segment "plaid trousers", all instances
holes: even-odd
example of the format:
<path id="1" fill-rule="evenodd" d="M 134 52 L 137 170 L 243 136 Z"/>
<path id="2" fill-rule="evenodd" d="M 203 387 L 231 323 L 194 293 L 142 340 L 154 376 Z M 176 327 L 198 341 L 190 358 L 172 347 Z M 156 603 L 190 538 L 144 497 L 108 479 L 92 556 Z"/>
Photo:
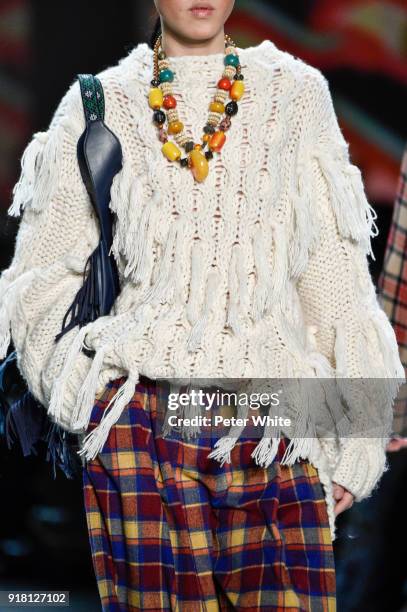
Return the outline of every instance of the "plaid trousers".
<path id="1" fill-rule="evenodd" d="M 396 199 L 394 205 L 392 220 L 387 242 L 383 268 L 378 281 L 379 295 L 380 301 L 394 329 L 399 347 L 400 358 L 407 372 L 407 147 L 406 145 L 402 161 Z M 394 408 L 394 432 L 402 435 L 407 436 L 407 385 L 403 385 L 401 389 Z"/>
<path id="2" fill-rule="evenodd" d="M 112 427 L 104 447 L 95 459 L 85 462 L 83 473 L 84 500 L 93 564 L 103 611 L 173 611 L 187 612 L 235 610 L 258 611 L 336 611 L 335 567 L 325 497 L 316 469 L 304 459 L 291 466 L 281 466 L 279 462 L 288 442 L 282 438 L 276 460 L 267 468 L 258 467 L 250 455 L 259 440 L 247 438 L 240 439 L 232 451 L 232 463 L 223 465 L 207 456 L 213 447 L 213 440 L 203 437 L 189 439 L 162 437 L 157 425 L 158 384 L 142 376 L 132 398 L 116 424 Z M 104 394 L 94 404 L 88 431 L 97 426 L 109 401 L 126 378 L 122 377 L 108 383 Z"/>

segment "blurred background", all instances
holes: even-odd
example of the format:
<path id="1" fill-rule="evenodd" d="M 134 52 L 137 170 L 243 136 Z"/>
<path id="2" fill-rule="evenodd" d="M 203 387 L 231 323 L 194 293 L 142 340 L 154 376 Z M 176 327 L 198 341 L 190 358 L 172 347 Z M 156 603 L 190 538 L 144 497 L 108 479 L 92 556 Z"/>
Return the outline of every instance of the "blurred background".
<path id="1" fill-rule="evenodd" d="M 406 141 L 405 90 L 407 79 L 407 7 L 404 0 L 237 0 L 235 10 L 224 28 L 240 47 L 252 46 L 268 38 L 278 46 L 322 70 L 329 81 L 341 127 L 348 142 L 352 159 L 362 171 L 367 194 L 378 215 L 379 235 L 373 242 L 376 261 L 370 260 L 372 274 L 376 282 L 380 273 L 397 190 L 402 156 Z M 12 189 L 18 177 L 22 152 L 35 131 L 46 130 L 56 106 L 77 73 L 95 73 L 115 63 L 140 41 L 147 41 L 155 16 L 153 1 L 130 0 L 89 2 L 74 0 L 0 0 L 0 269 L 9 266 L 18 220 L 6 216 Z M 8 451 L 0 436 L 0 480 L 2 495 L 0 510 L 0 589 L 61 589 L 71 591 L 71 610 L 100 610 L 88 544 L 80 478 L 67 479 L 59 470 L 55 479 L 40 447 L 37 457 L 23 457 L 18 446 Z M 405 486 L 407 473 L 407 449 L 388 454 L 391 467 L 373 496 L 339 517 L 339 537 L 335 544 L 339 611 L 407 611 L 406 514 Z"/>

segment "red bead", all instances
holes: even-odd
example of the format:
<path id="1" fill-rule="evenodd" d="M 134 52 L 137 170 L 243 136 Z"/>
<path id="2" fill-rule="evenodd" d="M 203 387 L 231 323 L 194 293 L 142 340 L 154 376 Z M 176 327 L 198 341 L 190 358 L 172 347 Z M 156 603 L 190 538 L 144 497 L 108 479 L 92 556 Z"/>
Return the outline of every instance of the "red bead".
<path id="1" fill-rule="evenodd" d="M 176 98 L 171 95 L 165 95 L 163 101 L 163 105 L 165 109 L 171 109 L 176 107 L 177 105 Z"/>
<path id="2" fill-rule="evenodd" d="M 218 88 L 229 91 L 232 86 L 232 85 L 231 81 L 227 78 L 223 78 L 218 81 L 217 86 Z"/>

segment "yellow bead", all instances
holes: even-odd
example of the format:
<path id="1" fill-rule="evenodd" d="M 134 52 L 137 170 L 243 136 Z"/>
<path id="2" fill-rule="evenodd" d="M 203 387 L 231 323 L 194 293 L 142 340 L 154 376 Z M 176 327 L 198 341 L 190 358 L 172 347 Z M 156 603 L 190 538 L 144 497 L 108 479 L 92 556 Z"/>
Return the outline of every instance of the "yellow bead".
<path id="1" fill-rule="evenodd" d="M 214 101 L 210 103 L 209 110 L 212 112 L 223 114 L 225 110 L 225 107 L 223 103 L 216 101 Z"/>
<path id="2" fill-rule="evenodd" d="M 158 109 L 162 106 L 163 102 L 163 93 L 160 88 L 152 88 L 149 92 L 149 103 L 150 107 L 154 109 Z"/>
<path id="3" fill-rule="evenodd" d="M 172 142 L 171 141 L 167 141 L 162 147 L 161 149 L 166 158 L 171 161 L 175 161 L 180 158 L 181 154 L 181 150 Z"/>
<path id="4" fill-rule="evenodd" d="M 236 101 L 240 99 L 242 96 L 245 90 L 245 86 L 243 81 L 241 80 L 235 80 L 230 90 L 230 98 Z"/>
<path id="5" fill-rule="evenodd" d="M 210 134 L 206 134 L 206 132 L 203 136 L 203 141 L 205 142 L 209 141 L 209 140 L 211 136 Z"/>
<path id="6" fill-rule="evenodd" d="M 191 170 L 196 181 L 200 182 L 204 180 L 207 176 L 209 171 L 209 165 L 207 160 L 204 154 L 200 150 L 194 149 L 189 153 L 190 166 Z"/>
<path id="7" fill-rule="evenodd" d="M 184 126 L 182 122 L 180 121 L 171 121 L 168 125 L 168 133 L 171 134 L 176 134 L 181 132 L 184 128 Z"/>

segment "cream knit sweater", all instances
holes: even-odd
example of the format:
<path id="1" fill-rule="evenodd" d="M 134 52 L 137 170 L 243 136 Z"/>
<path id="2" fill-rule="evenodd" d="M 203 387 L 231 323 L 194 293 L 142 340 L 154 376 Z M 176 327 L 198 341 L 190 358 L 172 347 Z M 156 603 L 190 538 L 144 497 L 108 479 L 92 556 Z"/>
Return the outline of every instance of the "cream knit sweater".
<path id="1" fill-rule="evenodd" d="M 405 379 L 394 333 L 378 303 L 369 270 L 370 237 L 375 235 L 374 213 L 365 196 L 360 171 L 349 161 L 348 146 L 340 132 L 325 77 L 316 69 L 277 48 L 269 39 L 259 45 L 238 50 L 247 87 L 220 155 L 214 155 L 206 181 L 195 183 L 191 172 L 163 158 L 147 99 L 153 64 L 153 51 L 143 42 L 115 65 L 98 74 L 105 90 L 106 123 L 122 141 L 124 168 L 115 178 L 111 192 L 111 207 L 115 214 L 113 251 L 119 265 L 122 291 L 111 314 L 79 330 L 71 330 L 56 345 L 53 338 L 60 331 L 62 318 L 82 283 L 83 264 L 98 242 L 98 225 L 79 171 L 75 147 L 85 125 L 78 81 L 74 81 L 63 98 L 47 131 L 35 133 L 23 155 L 21 173 L 9 212 L 17 216 L 24 209 L 11 265 L 1 276 L 0 344 L 5 357 L 11 334 L 17 351 L 19 368 L 34 395 L 47 406 L 52 418 L 69 430 L 85 434 L 95 397 L 109 380 L 124 374 L 128 377 L 100 431 L 83 446 L 87 458 L 94 456 L 132 395 L 138 376 L 183 378 L 298 377 L 329 376 Z M 360 500 L 369 495 L 386 467 L 385 438 L 316 439 L 303 454 L 317 467 L 325 490 L 333 538 L 335 534 L 331 480 L 342 484 Z M 222 52 L 206 56 L 184 56 L 170 58 L 175 73 L 174 88 L 181 119 L 197 143 L 207 117 L 207 108 L 224 67 Z M 92 360 L 81 351 L 84 342 L 97 352 Z M 389 385 L 388 402 L 390 409 L 398 386 Z"/>

